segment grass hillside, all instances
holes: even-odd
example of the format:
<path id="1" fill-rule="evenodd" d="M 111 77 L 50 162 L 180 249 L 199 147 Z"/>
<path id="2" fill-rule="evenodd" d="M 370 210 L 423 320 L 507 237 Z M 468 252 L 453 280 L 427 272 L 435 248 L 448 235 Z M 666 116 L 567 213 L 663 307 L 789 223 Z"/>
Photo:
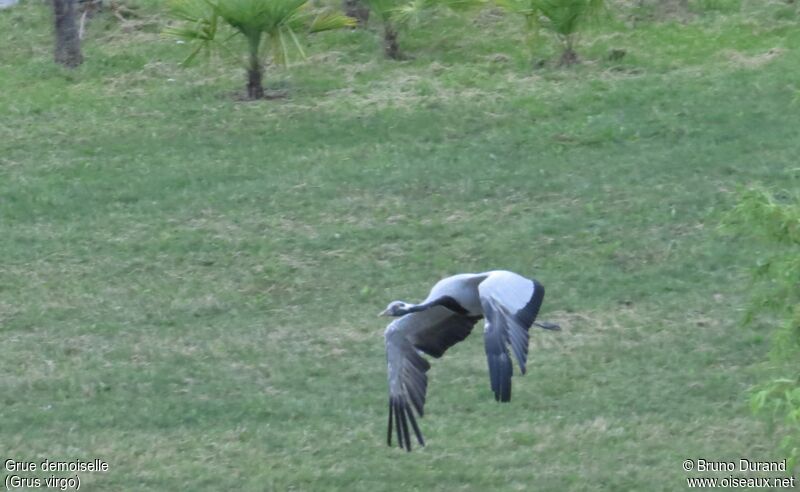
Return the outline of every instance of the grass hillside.
<path id="1" fill-rule="evenodd" d="M 556 68 L 557 44 L 546 37 L 535 53 L 546 65 L 533 70 L 522 46 L 522 20 L 488 9 L 470 16 L 438 13 L 400 36 L 411 61 L 383 61 L 377 29 L 324 33 L 309 39 L 308 58 L 287 69 L 267 68 L 266 85 L 286 98 L 243 102 L 244 71 L 229 55 L 189 68 L 178 67 L 188 48 L 160 35 L 168 19 L 157 2 L 129 2 L 135 13 L 123 23 L 106 11 L 91 20 L 83 46 L 86 62 L 71 72 L 52 64 L 51 15 L 45 2 L 27 0 L 0 13 L 0 455 L 19 460 L 102 458 L 110 471 L 80 474 L 83 490 L 122 491 L 149 490 L 442 490 L 685 490 L 684 458 L 778 460 L 778 435 L 752 416 L 746 399 L 769 349 L 770 324 L 740 325 L 749 297 L 749 270 L 762 254 L 753 243 L 717 231 L 722 217 L 736 202 L 738 189 L 751 183 L 798 189 L 800 144 L 800 10 L 782 1 L 693 1 L 668 8 L 648 2 L 616 2 L 608 19 L 582 35 L 576 49 L 584 62 L 571 69 Z M 381 309 L 392 299 L 421 300 L 435 281 L 448 274 L 504 268 L 537 277 L 548 289 L 540 319 L 561 323 L 563 332 L 532 331 L 528 375 L 515 377 L 512 403 L 496 405 L 489 384 L 480 329 L 432 365 L 425 419 L 419 420 L 429 446 L 410 454 L 386 446 L 387 392 Z M 626 50 L 622 60 L 609 61 L 610 50 Z"/>

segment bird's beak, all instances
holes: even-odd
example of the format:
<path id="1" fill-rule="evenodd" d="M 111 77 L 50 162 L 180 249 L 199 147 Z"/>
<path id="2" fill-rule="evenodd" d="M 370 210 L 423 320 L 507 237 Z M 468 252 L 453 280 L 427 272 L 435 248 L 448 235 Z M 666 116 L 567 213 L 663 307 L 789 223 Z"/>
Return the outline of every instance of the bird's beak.
<path id="1" fill-rule="evenodd" d="M 386 309 L 384 310 L 378 314 L 378 317 L 386 316 L 390 316 L 390 314 L 389 309 Z"/>

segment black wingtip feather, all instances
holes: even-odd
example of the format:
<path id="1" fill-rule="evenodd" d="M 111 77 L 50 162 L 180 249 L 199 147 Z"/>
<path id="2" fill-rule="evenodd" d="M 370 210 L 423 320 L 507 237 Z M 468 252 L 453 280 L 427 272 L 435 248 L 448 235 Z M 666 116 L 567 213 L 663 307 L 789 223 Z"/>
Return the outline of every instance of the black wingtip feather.
<path id="1" fill-rule="evenodd" d="M 393 412 L 393 403 L 390 397 L 389 406 L 388 428 L 387 433 L 387 445 L 391 447 L 392 445 L 392 434 Z"/>
<path id="2" fill-rule="evenodd" d="M 400 415 L 399 410 L 398 404 L 396 399 L 392 399 L 392 403 L 394 407 L 395 423 L 395 428 L 398 444 L 401 449 L 403 448 L 403 436 L 401 430 L 401 425 L 400 421 L 402 420 Z"/>
<path id="3" fill-rule="evenodd" d="M 410 400 L 420 416 L 423 416 L 424 412 L 424 395 L 421 395 L 415 387 L 411 386 L 407 386 L 407 389 Z"/>
<path id="4" fill-rule="evenodd" d="M 501 402 L 509 402 L 511 399 L 511 381 L 510 376 L 507 381 L 506 381 L 504 385 L 503 390 L 501 397 Z"/>
<path id="5" fill-rule="evenodd" d="M 495 395 L 496 399 L 499 399 L 499 372 L 497 356 L 489 355 L 488 358 L 490 378 L 490 384 L 491 388 Z"/>
<path id="6" fill-rule="evenodd" d="M 496 402 L 505 402 L 510 401 L 511 395 L 511 384 L 512 370 L 510 360 L 507 355 L 491 355 L 488 357 L 490 369 L 491 388 L 494 393 Z"/>
<path id="7" fill-rule="evenodd" d="M 504 402 L 510 401 L 511 397 L 511 381 L 512 373 L 511 362 L 507 354 L 503 354 L 499 357 L 500 389 L 499 401 Z"/>
<path id="8" fill-rule="evenodd" d="M 401 398 L 397 403 L 397 411 L 400 417 L 402 427 L 403 437 L 405 448 L 407 452 L 411 452 L 411 445 L 406 412 L 406 404 Z"/>
<path id="9" fill-rule="evenodd" d="M 412 429 L 420 446 L 425 447 L 425 442 L 412 409 L 408 402 L 403 397 L 390 397 L 389 408 L 389 415 L 387 435 L 387 444 L 392 447 L 393 422 L 394 424 L 394 431 L 397 436 L 398 446 L 408 452 L 412 451 L 412 447 L 408 423 L 410 421 Z"/>
<path id="10" fill-rule="evenodd" d="M 413 413 L 412 409 L 406 405 L 406 411 L 417 439 L 420 445 L 424 447 L 425 443 Z"/>

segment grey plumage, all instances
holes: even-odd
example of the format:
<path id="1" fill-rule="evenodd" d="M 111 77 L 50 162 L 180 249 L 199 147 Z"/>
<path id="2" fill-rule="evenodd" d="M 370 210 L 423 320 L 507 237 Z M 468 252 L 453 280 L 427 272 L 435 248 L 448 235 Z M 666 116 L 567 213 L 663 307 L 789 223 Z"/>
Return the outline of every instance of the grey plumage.
<path id="1" fill-rule="evenodd" d="M 555 323 L 534 323 L 544 297 L 544 287 L 538 282 L 507 271 L 492 271 L 478 274 L 460 274 L 440 280 L 422 303 L 416 305 L 394 300 L 382 314 L 397 317 L 387 327 L 385 334 L 390 401 L 387 442 L 391 446 L 393 430 L 401 448 L 411 451 L 410 425 L 420 445 L 425 445 L 414 414 L 423 417 L 427 385 L 427 375 L 430 365 L 421 354 L 439 358 L 453 345 L 465 339 L 479 319 L 485 318 L 484 339 L 490 378 L 490 386 L 498 402 L 510 401 L 513 370 L 509 347 L 520 368 L 521 373 L 525 375 L 529 341 L 528 330 L 534 324 L 546 329 L 559 329 Z"/>

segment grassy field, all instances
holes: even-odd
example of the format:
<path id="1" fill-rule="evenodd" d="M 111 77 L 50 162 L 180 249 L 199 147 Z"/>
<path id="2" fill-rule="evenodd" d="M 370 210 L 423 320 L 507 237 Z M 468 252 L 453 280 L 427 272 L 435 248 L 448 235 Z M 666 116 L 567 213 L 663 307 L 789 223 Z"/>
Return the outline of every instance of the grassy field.
<path id="1" fill-rule="evenodd" d="M 242 103 L 243 70 L 226 58 L 185 70 L 177 65 L 188 50 L 158 35 L 165 22 L 156 4 L 138 3 L 138 17 L 122 24 L 107 14 L 92 20 L 84 46 L 86 63 L 73 72 L 53 66 L 47 4 L 30 0 L 0 16 L 0 459 L 104 459 L 110 471 L 80 474 L 83 490 L 120 491 L 145 490 L 443 490 L 686 490 L 684 458 L 777 460 L 778 435 L 752 416 L 746 400 L 769 348 L 770 325 L 740 326 L 749 295 L 749 271 L 761 254 L 753 244 L 717 231 L 741 187 L 756 182 L 788 189 L 800 187 L 800 68 L 798 10 L 782 2 L 695 1 L 680 13 L 619 5 L 612 19 L 584 35 L 578 48 L 585 62 L 572 69 L 530 69 L 519 43 L 521 20 L 488 10 L 467 18 L 440 13 L 401 38 L 413 61 L 382 61 L 377 36 L 373 31 L 326 33 L 311 40 L 307 61 L 267 72 L 267 86 L 288 93 L 288 98 Z M 513 402 L 502 406 L 492 401 L 480 331 L 433 363 L 423 429 L 429 446 L 410 454 L 385 446 L 387 397 L 381 309 L 392 299 L 420 300 L 435 281 L 448 274 L 499 268 L 536 276 L 548 289 L 540 318 L 561 323 L 563 332 L 532 332 L 528 376 L 515 378 Z M 550 60 L 557 52 L 549 41 L 536 55 Z M 607 61 L 611 49 L 627 50 L 622 61 Z"/>

